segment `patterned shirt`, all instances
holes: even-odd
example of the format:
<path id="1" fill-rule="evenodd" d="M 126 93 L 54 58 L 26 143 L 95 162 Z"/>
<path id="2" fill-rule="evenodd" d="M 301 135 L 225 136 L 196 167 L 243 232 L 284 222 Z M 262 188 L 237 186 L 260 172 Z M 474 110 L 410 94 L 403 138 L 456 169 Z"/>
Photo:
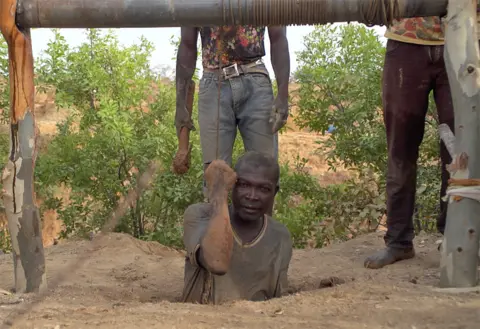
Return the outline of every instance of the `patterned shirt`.
<path id="1" fill-rule="evenodd" d="M 430 17 L 422 17 L 406 18 L 399 20 L 395 20 L 392 26 L 388 28 L 385 34 L 386 38 L 404 42 L 425 45 L 444 45 L 444 37 L 440 17 L 436 16 Z"/>
<path id="2" fill-rule="evenodd" d="M 219 67 L 218 55 L 220 55 L 221 67 L 230 66 L 235 63 L 239 64 L 243 64 L 257 60 L 265 56 L 264 39 L 265 31 L 265 27 L 239 26 L 223 26 L 223 45 L 219 39 L 220 31 L 220 27 L 201 27 L 200 32 L 202 43 L 202 60 L 203 68 L 216 69 Z M 223 46 L 220 54 L 218 52 L 219 46 Z"/>

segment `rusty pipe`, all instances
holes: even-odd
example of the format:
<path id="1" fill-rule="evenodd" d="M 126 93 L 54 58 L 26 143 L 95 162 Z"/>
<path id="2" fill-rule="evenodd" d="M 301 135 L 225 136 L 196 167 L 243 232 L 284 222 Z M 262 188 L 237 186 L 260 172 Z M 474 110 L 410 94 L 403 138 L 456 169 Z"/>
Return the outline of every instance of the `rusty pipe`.
<path id="1" fill-rule="evenodd" d="M 175 27 L 184 26 L 241 25 L 247 24 L 258 25 L 313 25 L 339 22 L 362 21 L 369 3 L 381 1 L 369 0 L 18 0 L 16 23 L 19 27 L 32 28 L 115 28 Z M 399 17 L 443 16 L 446 12 L 448 0 L 398 0 Z M 370 23 L 378 25 L 385 25 L 378 15 Z M 393 0 L 382 0 L 387 4 Z"/>

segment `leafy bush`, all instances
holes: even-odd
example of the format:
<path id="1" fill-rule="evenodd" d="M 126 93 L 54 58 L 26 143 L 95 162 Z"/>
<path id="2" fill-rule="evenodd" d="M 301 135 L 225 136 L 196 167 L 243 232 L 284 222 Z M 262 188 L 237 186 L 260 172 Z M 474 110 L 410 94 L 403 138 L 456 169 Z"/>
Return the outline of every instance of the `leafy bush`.
<path id="1" fill-rule="evenodd" d="M 70 49 L 58 31 L 40 61 L 39 80 L 56 85 L 56 101 L 59 106 L 71 108 L 72 113 L 68 120 L 58 125 L 59 134 L 51 141 L 46 152 L 40 156 L 37 165 L 37 181 L 42 192 L 51 196 L 46 205 L 57 209 L 66 227 L 64 235 L 83 234 L 99 229 L 111 213 L 121 196 L 136 184 L 137 174 L 144 171 L 151 159 L 159 159 L 163 165 L 163 170 L 157 177 L 151 189 L 142 195 L 116 229 L 146 239 L 154 239 L 168 245 L 181 246 L 181 217 L 188 204 L 202 200 L 201 177 L 203 169 L 200 158 L 197 136 L 193 134 L 192 168 L 187 175 L 179 177 L 170 172 L 171 160 L 176 150 L 176 136 L 173 123 L 175 103 L 175 88 L 150 71 L 149 57 L 154 47 L 143 37 L 138 44 L 127 47 L 120 46 L 114 32 L 108 31 L 103 37 L 96 29 L 88 29 L 87 41 L 75 49 Z M 54 187 L 63 184 L 71 188 L 70 203 L 53 196 Z"/>
<path id="2" fill-rule="evenodd" d="M 341 164 L 355 170 L 361 180 L 347 182 L 340 194 L 336 193 L 338 187 L 333 187 L 330 191 L 338 207 L 331 210 L 334 217 L 345 221 L 343 226 L 347 232 L 350 224 L 364 222 L 366 209 L 375 209 L 371 221 L 377 220 L 379 214 L 385 211 L 384 200 L 384 188 L 387 164 L 386 134 L 382 118 L 381 81 L 385 49 L 374 32 L 359 24 L 329 25 L 318 26 L 304 39 L 304 49 L 298 53 L 299 67 L 295 75 L 296 80 L 300 84 L 298 105 L 301 110 L 295 122 L 300 126 L 324 134 L 331 123 L 336 129 L 325 141 L 319 141 L 320 152 L 325 154 L 331 170 L 335 170 Z M 417 197 L 419 208 L 417 221 L 419 229 L 432 229 L 436 226 L 431 222 L 438 210 L 437 206 L 439 198 L 440 172 L 437 130 L 438 122 L 432 97 L 431 97 L 424 140 L 420 152 Z M 375 196 L 364 195 L 363 186 L 365 180 L 378 186 Z"/>

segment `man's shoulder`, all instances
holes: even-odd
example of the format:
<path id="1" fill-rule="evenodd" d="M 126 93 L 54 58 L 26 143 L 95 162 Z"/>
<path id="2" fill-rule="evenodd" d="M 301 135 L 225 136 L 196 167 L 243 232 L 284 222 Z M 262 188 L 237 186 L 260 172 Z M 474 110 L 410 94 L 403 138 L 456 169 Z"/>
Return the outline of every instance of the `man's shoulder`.
<path id="1" fill-rule="evenodd" d="M 271 232 L 281 240 L 286 241 L 290 241 L 291 243 L 291 235 L 288 229 L 285 225 L 274 218 L 270 216 L 266 215 L 267 216 L 269 229 Z"/>
<path id="2" fill-rule="evenodd" d="M 211 213 L 212 209 L 212 205 L 209 203 L 202 202 L 194 204 L 193 204 L 187 207 L 187 208 L 184 213 L 184 218 L 187 219 L 207 216 Z"/>

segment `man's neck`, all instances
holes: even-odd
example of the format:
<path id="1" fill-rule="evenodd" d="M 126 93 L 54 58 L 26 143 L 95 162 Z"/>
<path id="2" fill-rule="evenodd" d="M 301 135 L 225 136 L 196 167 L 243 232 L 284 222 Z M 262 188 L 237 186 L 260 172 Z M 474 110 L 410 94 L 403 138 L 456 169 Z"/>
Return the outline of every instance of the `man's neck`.
<path id="1" fill-rule="evenodd" d="M 240 218 L 233 212 L 231 219 L 232 228 L 237 235 L 242 241 L 244 243 L 249 243 L 256 239 L 260 233 L 264 225 L 264 216 L 262 216 L 257 220 L 245 221 Z"/>

